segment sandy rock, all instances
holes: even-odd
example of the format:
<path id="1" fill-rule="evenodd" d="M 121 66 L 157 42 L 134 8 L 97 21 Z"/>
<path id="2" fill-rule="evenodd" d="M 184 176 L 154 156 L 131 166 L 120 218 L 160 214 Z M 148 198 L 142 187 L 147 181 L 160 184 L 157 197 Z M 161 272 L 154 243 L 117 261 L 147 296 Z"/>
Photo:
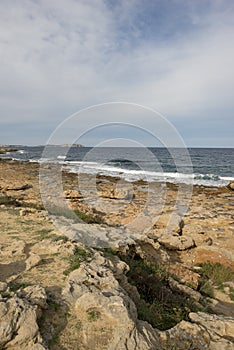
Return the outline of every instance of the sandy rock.
<path id="1" fill-rule="evenodd" d="M 0 251 L 2 256 L 11 257 L 13 256 L 24 255 L 24 253 L 26 245 L 24 241 L 15 241 L 8 245 L 0 245 Z"/>
<path id="2" fill-rule="evenodd" d="M 40 264 L 41 260 L 41 257 L 37 254 L 30 252 L 30 256 L 29 257 L 26 261 L 26 270 L 29 270 L 34 267 Z"/>
<path id="3" fill-rule="evenodd" d="M 196 290 L 197 289 L 199 284 L 200 276 L 198 273 L 193 271 L 186 266 L 183 265 L 178 263 L 175 263 L 171 265 L 169 269 L 170 273 L 174 275 L 179 279 L 180 283 L 190 286 L 194 289 Z"/>
<path id="4" fill-rule="evenodd" d="M 199 312 L 197 313 L 190 313 L 189 316 L 192 322 L 193 322 L 206 328 L 210 335 L 213 340 L 216 340 L 218 336 L 219 337 L 229 338 L 233 338 L 234 332 L 234 320 L 233 318 L 203 313 L 204 312 Z"/>
<path id="5" fill-rule="evenodd" d="M 160 231 L 165 234 L 172 235 L 182 235 L 184 226 L 184 221 L 182 217 L 179 215 L 174 213 L 170 215 L 164 215 L 160 217 L 157 223 L 157 231 L 160 232 Z M 157 232 L 155 232 L 156 234 L 157 236 Z"/>
<path id="6" fill-rule="evenodd" d="M 184 321 L 182 321 L 174 327 L 164 332 L 161 332 L 161 338 L 163 346 L 164 345 L 163 349 L 168 350 L 166 349 L 186 350 L 190 348 L 192 343 L 192 349 L 201 350 L 206 350 L 210 349 L 209 347 L 210 343 L 210 339 L 209 335 L 204 328 L 199 326 L 199 325 Z"/>
<path id="7" fill-rule="evenodd" d="M 166 250 L 157 242 L 156 242 L 148 237 L 144 237 L 142 242 L 141 245 L 141 246 L 136 247 L 136 251 L 139 256 L 143 259 L 148 259 L 146 258 L 152 257 L 153 260 L 157 260 L 158 262 L 162 262 L 166 263 L 169 262 L 170 258 L 170 257 Z"/>
<path id="8" fill-rule="evenodd" d="M 44 288 L 36 285 L 37 286 L 29 286 L 21 290 L 17 295 L 29 301 L 32 305 L 37 306 L 38 306 L 42 309 L 46 309 L 47 307 L 47 296 Z"/>
<path id="9" fill-rule="evenodd" d="M 178 250 L 180 251 L 190 249 L 194 247 L 195 247 L 195 243 L 193 239 L 189 237 L 181 236 L 175 236 L 163 234 L 158 240 L 159 243 L 169 250 Z"/>
<path id="10" fill-rule="evenodd" d="M 138 328 L 137 314 L 135 305 L 125 292 L 120 286 L 113 273 L 110 268 L 109 262 L 102 256 L 97 252 L 90 263 L 82 264 L 80 268 L 74 271 L 69 275 L 66 288 L 63 291 L 63 297 L 69 304 L 74 306 L 78 313 L 86 313 L 90 310 L 94 310 L 100 314 L 100 322 L 107 325 L 111 330 L 111 339 L 107 340 L 106 348 L 110 350 L 119 349 L 127 349 L 131 350 L 136 349 L 143 350 L 152 349 L 161 349 L 158 340 L 158 331 L 153 329 L 151 326 L 144 322 L 140 322 Z M 86 332 L 84 341 L 88 347 L 98 341 L 96 340 L 97 334 L 93 335 L 90 328 L 94 326 L 87 322 L 86 326 Z M 126 265 L 120 266 L 119 264 L 119 269 L 125 269 Z"/>
<path id="11" fill-rule="evenodd" d="M 23 208 L 25 209 L 21 209 L 19 212 L 19 215 L 22 217 L 27 215 L 36 213 L 37 211 L 36 209 L 32 208 Z"/>
<path id="12" fill-rule="evenodd" d="M 118 187 L 114 190 L 113 194 L 113 198 L 117 199 L 130 200 L 134 199 L 134 195 L 135 196 L 131 189 L 128 188 L 128 186 L 119 187 L 117 186 Z"/>
<path id="13" fill-rule="evenodd" d="M 7 283 L 1 282 L 0 283 L 0 293 L 3 292 L 5 292 L 8 288 L 8 287 Z"/>
<path id="14" fill-rule="evenodd" d="M 82 198 L 82 195 L 76 190 L 66 190 L 68 191 L 64 191 L 64 194 L 67 199 L 75 199 Z"/>
<path id="15" fill-rule="evenodd" d="M 232 182 L 231 181 L 227 187 L 231 190 L 234 190 L 234 181 L 233 181 Z"/>
<path id="16" fill-rule="evenodd" d="M 23 349 L 32 349 L 35 344 L 36 343 L 41 341 L 41 339 L 37 323 L 37 314 L 34 306 L 31 305 L 26 299 L 22 299 L 17 296 L 15 296 L 5 301 L 0 301 L 0 348 L 9 349 L 16 349 L 20 347 Z"/>
<path id="17" fill-rule="evenodd" d="M 63 242 L 61 236 L 61 240 L 55 241 L 50 240 L 52 239 L 46 239 L 39 242 L 34 245 L 31 249 L 31 253 L 40 255 L 47 254 L 55 254 L 59 252 L 62 252 L 68 254 L 72 254 L 75 246 L 76 244 L 69 242 L 71 241 L 65 242 Z M 50 233 L 53 234 L 53 233 L 54 232 Z"/>
<path id="18" fill-rule="evenodd" d="M 186 295 L 193 300 L 197 302 L 199 302 L 201 299 L 201 294 L 193 289 L 185 285 L 178 282 L 172 278 L 169 278 L 169 284 L 171 289 L 175 291 L 179 292 Z"/>

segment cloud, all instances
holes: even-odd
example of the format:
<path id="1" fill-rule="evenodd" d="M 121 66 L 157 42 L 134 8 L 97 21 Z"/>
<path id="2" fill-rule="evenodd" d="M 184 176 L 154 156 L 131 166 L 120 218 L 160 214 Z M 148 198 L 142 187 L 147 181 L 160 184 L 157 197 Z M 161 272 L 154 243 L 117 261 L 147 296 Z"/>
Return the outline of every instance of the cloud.
<path id="1" fill-rule="evenodd" d="M 211 140 L 210 145 L 215 147 L 213 135 L 216 129 L 209 127 L 209 122 L 221 119 L 228 129 L 221 128 L 222 134 L 215 137 L 217 145 L 225 145 L 225 131 L 233 126 L 234 101 L 232 96 L 234 88 L 234 71 L 232 66 L 234 59 L 234 30 L 233 17 L 234 7 L 230 1 L 165 1 L 145 2 L 138 0 L 119 1 L 75 0 L 44 1 L 23 0 L 19 2 L 12 0 L 1 4 L 0 19 L 0 74 L 1 78 L 0 93 L 0 123 L 6 127 L 16 124 L 30 124 L 33 132 L 29 134 L 20 131 L 19 136 L 20 142 L 32 142 L 45 134 L 46 125 L 55 127 L 67 116 L 84 107 L 98 103 L 112 101 L 129 101 L 152 107 L 164 114 L 183 131 L 184 137 L 196 145 L 196 135 L 190 136 L 190 128 L 196 125 L 208 125 L 204 137 Z M 227 145 L 234 146 L 229 139 Z M 198 144 L 202 141 L 197 138 Z"/>

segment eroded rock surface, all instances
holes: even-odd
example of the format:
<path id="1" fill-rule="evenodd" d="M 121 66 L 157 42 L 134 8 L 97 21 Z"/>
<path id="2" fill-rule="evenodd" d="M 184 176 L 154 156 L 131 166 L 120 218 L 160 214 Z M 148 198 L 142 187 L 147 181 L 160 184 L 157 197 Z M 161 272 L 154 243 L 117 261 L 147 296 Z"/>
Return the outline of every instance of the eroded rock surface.
<path id="1" fill-rule="evenodd" d="M 16 294 L 13 295 L 8 298 L 2 298 L 0 301 L 0 348 L 3 349 L 15 350 L 22 349 L 28 350 L 35 349 L 46 349 L 42 344 L 42 340 L 37 323 L 38 317 L 42 308 L 46 307 L 46 295 L 44 291 L 41 287 L 37 286 L 35 287 L 31 287 L 22 291 L 20 296 Z"/>

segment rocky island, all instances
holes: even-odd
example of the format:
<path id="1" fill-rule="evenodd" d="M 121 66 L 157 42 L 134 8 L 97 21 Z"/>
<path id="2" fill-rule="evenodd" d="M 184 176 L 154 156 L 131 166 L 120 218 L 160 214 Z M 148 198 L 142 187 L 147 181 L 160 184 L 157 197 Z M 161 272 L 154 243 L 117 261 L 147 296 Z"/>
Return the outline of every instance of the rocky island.
<path id="1" fill-rule="evenodd" d="M 11 350 L 61 350 L 125 350 L 207 349 L 216 350 L 234 350 L 234 249 L 233 184 L 227 187 L 214 187 L 194 186 L 188 209 L 184 216 L 175 215 L 168 228 L 168 219 L 174 210 L 178 187 L 166 182 L 166 196 L 159 218 L 145 234 L 142 220 L 142 235 L 121 240 L 121 227 L 127 225 L 129 232 L 134 229 L 131 224 L 145 205 L 147 184 L 142 181 L 134 182 L 129 193 L 129 183 L 119 185 L 118 178 L 98 176 L 96 180 L 96 190 L 102 204 L 93 207 L 84 199 L 77 183 L 77 175 L 63 171 L 64 198 L 78 219 L 75 234 L 69 225 L 69 218 L 63 218 L 68 230 L 63 234 L 54 224 L 53 215 L 48 215 L 41 200 L 39 184 L 39 164 L 0 159 L 0 223 L 1 227 L 0 250 L 0 349 Z M 86 231 L 113 238 L 109 247 L 86 245 L 78 236 Z M 154 183 L 154 192 L 160 194 L 162 184 Z M 154 206 L 160 205 L 160 195 L 155 198 Z M 91 183 L 86 175 L 87 187 Z M 105 210 L 118 206 L 118 210 Z"/>

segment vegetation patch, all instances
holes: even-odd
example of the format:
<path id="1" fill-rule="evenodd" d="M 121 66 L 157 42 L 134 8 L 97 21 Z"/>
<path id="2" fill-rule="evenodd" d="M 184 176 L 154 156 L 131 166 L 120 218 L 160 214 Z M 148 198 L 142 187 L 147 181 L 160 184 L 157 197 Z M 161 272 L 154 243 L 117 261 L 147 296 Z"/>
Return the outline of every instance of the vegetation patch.
<path id="1" fill-rule="evenodd" d="M 196 312 L 198 310 L 193 301 L 190 301 L 187 296 L 181 294 L 171 290 L 168 280 L 169 278 L 169 274 L 166 268 L 157 264 L 148 262 L 140 258 L 136 253 L 132 255 L 122 256 L 122 259 L 130 266 L 130 271 L 127 273 L 128 281 L 137 288 L 138 292 L 140 295 L 140 299 L 133 295 L 130 295 L 137 307 L 139 319 L 149 322 L 152 326 L 161 330 L 165 330 L 174 326 L 182 320 L 189 320 L 188 315 L 191 311 Z"/>
<path id="2" fill-rule="evenodd" d="M 230 294 L 229 295 L 231 300 L 234 301 L 234 288 L 231 287 L 230 290 Z"/>
<path id="3" fill-rule="evenodd" d="M 65 276 L 66 275 L 69 275 L 69 273 L 79 268 L 81 263 L 81 262 L 86 261 L 89 256 L 90 258 L 90 253 L 85 250 L 81 248 L 76 247 L 73 253 L 73 254 L 70 255 L 68 259 L 69 261 L 69 265 L 70 265 L 68 269 L 63 272 Z"/>
<path id="4" fill-rule="evenodd" d="M 103 224 L 104 222 L 101 216 L 97 214 L 93 215 L 89 214 L 87 214 L 78 210 L 74 210 L 74 212 L 78 218 L 86 223 L 91 224 Z"/>
<path id="5" fill-rule="evenodd" d="M 1 195 L 0 198 L 0 205 L 11 206 L 20 206 L 20 203 L 13 197 L 5 195 Z"/>
<path id="6" fill-rule="evenodd" d="M 9 286 L 11 291 L 15 292 L 21 289 L 23 289 L 29 286 L 31 286 L 31 283 L 16 281 L 15 280 L 11 282 L 10 281 Z"/>
<path id="7" fill-rule="evenodd" d="M 88 317 L 88 321 L 91 322 L 97 321 L 100 317 L 101 315 L 99 311 L 97 310 L 92 309 L 87 311 Z"/>
<path id="8" fill-rule="evenodd" d="M 208 296 L 213 297 L 214 297 L 214 289 L 215 287 L 221 290 L 223 289 L 223 283 L 231 281 L 234 281 L 234 271 L 230 268 L 223 265 L 219 263 L 204 262 L 197 265 L 201 267 L 199 273 L 201 276 L 200 282 L 198 290 L 202 293 Z"/>
<path id="9" fill-rule="evenodd" d="M 73 210 L 66 208 L 54 205 L 49 205 L 47 208 L 49 214 L 56 216 L 59 216 L 64 217 L 68 219 L 72 219 L 78 222 L 81 222 L 81 220 L 86 223 L 89 224 L 102 224 L 105 222 L 100 214 L 88 214 L 77 209 Z"/>
<path id="10" fill-rule="evenodd" d="M 54 240 L 57 236 L 58 238 L 58 236 L 54 234 L 50 234 L 50 232 L 53 230 L 51 229 L 40 229 L 42 230 L 38 230 L 35 234 L 39 240 L 49 239 L 50 238 L 54 238 Z"/>

